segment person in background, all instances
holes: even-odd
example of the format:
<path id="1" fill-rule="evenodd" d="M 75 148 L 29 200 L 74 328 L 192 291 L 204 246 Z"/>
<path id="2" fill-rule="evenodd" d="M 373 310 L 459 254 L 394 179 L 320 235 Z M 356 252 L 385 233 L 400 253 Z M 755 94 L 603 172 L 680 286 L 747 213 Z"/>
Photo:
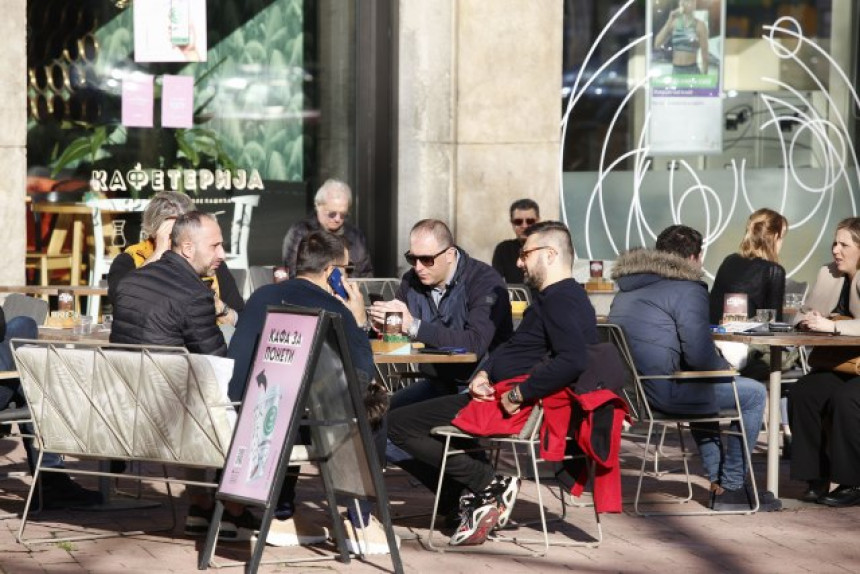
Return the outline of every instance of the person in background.
<path id="1" fill-rule="evenodd" d="M 112 305 L 116 303 L 115 299 L 118 285 L 131 271 L 159 260 L 165 252 L 171 249 L 170 238 L 172 229 L 177 217 L 196 208 L 190 198 L 184 193 L 172 191 L 162 191 L 153 196 L 143 214 L 142 223 L 142 232 L 146 239 L 125 249 L 123 253 L 116 257 L 111 265 L 108 275 L 108 297 Z M 235 325 L 239 314 L 244 309 L 244 300 L 228 267 L 223 262 L 215 269 L 215 274 L 205 279 L 210 285 L 215 294 L 216 315 L 218 324 Z"/>
<path id="2" fill-rule="evenodd" d="M 100 492 L 83 488 L 66 473 L 60 472 L 44 472 L 38 477 L 42 487 L 35 491 L 33 504 L 36 508 L 53 509 L 93 506 L 104 502 Z M 13 317 L 7 322 L 2 308 L 0 308 L 0 371 L 15 371 L 16 367 L 12 354 L 10 343 L 12 338 L 31 339 L 38 339 L 38 327 L 34 318 L 23 316 Z M 26 406 L 26 399 L 19 380 L 15 378 L 0 381 L 0 410 L 6 410 L 13 402 L 18 407 Z M 34 442 L 32 423 L 22 424 L 23 442 L 30 474 L 34 473 L 39 452 Z M 45 451 L 42 458 L 42 468 L 63 468 L 64 464 L 60 455 Z"/>
<path id="3" fill-rule="evenodd" d="M 453 236 L 445 223 L 434 219 L 424 219 L 415 224 L 410 232 L 410 250 L 404 255 L 411 268 L 404 274 L 394 300 L 375 302 L 368 311 L 376 329 L 381 332 L 387 312 L 402 312 L 401 334 L 431 347 L 452 347 L 475 353 L 479 361 L 489 351 L 510 338 L 513 329 L 509 297 L 504 282 L 497 272 L 485 263 L 472 258 L 455 244 Z M 477 364 L 469 363 L 442 365 L 423 364 L 420 371 L 425 377 L 400 390 L 392 397 L 391 409 L 432 398 L 455 393 L 469 381 Z"/>
<path id="4" fill-rule="evenodd" d="M 719 267 L 709 296 L 710 310 L 709 318 L 712 325 L 719 324 L 723 315 L 725 294 L 730 293 L 742 293 L 747 295 L 747 316 L 754 318 L 759 309 L 773 309 L 776 313 L 775 319 L 782 322 L 786 276 L 785 270 L 778 262 L 779 254 L 788 230 L 788 222 L 784 216 L 768 208 L 762 208 L 752 213 L 748 219 L 744 236 L 740 244 L 739 252 L 728 255 Z M 766 345 L 749 345 L 747 352 L 747 362 L 740 371 L 743 376 L 766 382 L 769 376 L 770 347 Z M 781 402 L 783 435 L 783 458 L 790 458 L 791 433 L 788 428 L 787 400 L 784 396 Z M 797 351 L 786 352 L 783 361 L 785 368 L 790 368 L 796 359 Z"/>
<path id="5" fill-rule="evenodd" d="M 283 241 L 282 256 L 290 278 L 295 278 L 297 254 L 300 242 L 312 232 L 323 230 L 343 237 L 349 249 L 349 263 L 353 268 L 352 277 L 373 277 L 373 269 L 364 233 L 357 227 L 348 221 L 349 214 L 352 203 L 352 191 L 346 183 L 335 179 L 329 179 L 317 190 L 314 201 L 315 212 L 292 226 L 288 231 Z"/>
<path id="6" fill-rule="evenodd" d="M 752 213 L 747 222 L 746 231 L 739 247 L 739 252 L 728 255 L 718 269 L 709 297 L 710 307 L 709 317 L 711 324 L 719 324 L 723 314 L 725 293 L 745 293 L 748 297 L 747 317 L 755 317 L 758 309 L 775 309 L 777 321 L 782 321 L 782 314 L 786 275 L 785 270 L 778 262 L 779 253 L 788 230 L 788 223 L 785 217 L 773 210 L 762 208 Z"/>
<path id="7" fill-rule="evenodd" d="M 729 364 L 717 353 L 708 321 L 708 287 L 701 279 L 703 272 L 701 266 L 702 234 L 684 225 L 672 225 L 658 235 L 655 249 L 635 249 L 624 253 L 618 258 L 612 271 L 612 277 L 620 288 L 611 305 L 609 321 L 622 327 L 638 370 L 642 375 L 667 375 L 684 370 L 708 371 L 730 369 Z M 690 427 L 710 482 L 711 508 L 718 511 L 747 511 L 753 506 L 753 499 L 746 487 L 745 478 L 748 470 L 740 436 L 728 436 L 724 452 L 718 423 L 699 423 Z M 731 384 L 724 382 L 690 384 L 671 381 L 650 381 L 644 386 L 650 401 L 658 410 L 673 414 L 707 414 L 735 408 L 735 399 Z M 747 442 L 752 450 L 761 429 L 766 397 L 765 387 L 757 381 L 743 377 L 735 377 Z M 770 493 L 761 493 L 759 511 L 780 510 L 781 502 Z"/>
<path id="8" fill-rule="evenodd" d="M 376 371 L 367 332 L 368 325 L 363 297 L 357 285 L 346 280 L 348 253 L 342 237 L 322 231 L 314 231 L 301 240 L 297 253 L 296 278 L 260 287 L 250 297 L 228 349 L 228 357 L 235 359 L 229 394 L 232 401 L 242 401 L 252 366 L 254 352 L 265 322 L 267 307 L 271 305 L 292 305 L 329 311 L 341 315 L 350 356 L 354 364 L 376 443 L 377 454 L 381 457 L 386 449 L 386 435 L 383 418 L 388 398 L 384 387 L 373 381 Z M 324 542 L 328 536 L 326 529 L 311 523 L 295 512 L 295 489 L 300 468 L 295 466 L 289 470 L 282 487 L 266 542 L 275 546 L 291 546 Z M 370 513 L 370 504 L 360 500 L 361 516 L 348 504 L 347 544 L 351 552 L 358 554 L 380 554 L 390 552 L 383 527 Z M 330 281 L 335 270 L 342 270 L 341 284 L 349 297 L 344 299 L 335 293 Z"/>
<path id="9" fill-rule="evenodd" d="M 523 272 L 518 266 L 518 256 L 526 237 L 525 232 L 532 225 L 540 221 L 539 208 L 538 204 L 530 199 L 521 199 L 512 203 L 509 210 L 511 225 L 516 237 L 512 239 L 502 241 L 495 247 L 492 259 L 492 265 L 502 276 L 507 283 L 519 284 L 523 283 Z"/>
<path id="10" fill-rule="evenodd" d="M 833 371 L 826 361 L 819 361 L 816 356 L 829 351 L 825 346 L 813 350 L 809 359 L 814 370 L 794 383 L 789 399 L 790 422 L 793 432 L 793 448 L 791 464 L 791 479 L 807 481 L 808 487 L 801 500 L 837 507 L 860 505 L 860 378 L 854 374 Z M 860 336 L 860 288 L 857 271 L 860 266 L 860 217 L 851 217 L 841 221 L 837 227 L 832 247 L 833 261 L 821 269 L 805 303 L 805 313 L 799 315 L 799 326 L 812 331 Z M 846 358 L 857 357 L 859 348 L 846 348 Z M 830 493 L 831 481 L 840 485 Z"/>

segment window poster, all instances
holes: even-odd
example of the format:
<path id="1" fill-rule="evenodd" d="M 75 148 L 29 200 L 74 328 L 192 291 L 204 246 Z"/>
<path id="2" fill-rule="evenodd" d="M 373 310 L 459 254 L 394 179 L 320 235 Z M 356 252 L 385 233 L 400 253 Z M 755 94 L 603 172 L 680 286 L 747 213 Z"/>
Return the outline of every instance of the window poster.
<path id="1" fill-rule="evenodd" d="M 148 0 L 133 3 L 134 56 L 136 62 L 205 62 L 207 58 L 207 25 L 205 0 Z"/>
<path id="2" fill-rule="evenodd" d="M 648 28 L 652 33 L 648 57 L 649 90 L 648 95 L 650 118 L 648 129 L 650 153 L 654 155 L 720 153 L 722 149 L 723 117 L 722 108 L 722 75 L 725 10 L 724 0 L 648 0 Z"/>

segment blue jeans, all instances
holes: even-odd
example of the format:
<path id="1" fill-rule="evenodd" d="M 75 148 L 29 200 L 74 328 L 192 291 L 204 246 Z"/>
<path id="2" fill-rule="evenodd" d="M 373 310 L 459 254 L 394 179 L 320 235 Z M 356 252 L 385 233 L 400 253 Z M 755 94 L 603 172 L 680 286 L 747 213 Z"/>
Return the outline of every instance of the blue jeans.
<path id="1" fill-rule="evenodd" d="M 743 486 L 747 470 L 745 455 L 741 438 L 735 435 L 727 435 L 724 453 L 717 423 L 691 425 L 691 432 L 700 452 L 704 468 L 711 482 L 719 482 L 722 487 L 731 490 L 735 490 Z M 735 377 L 746 438 L 750 448 L 754 447 L 761 428 L 766 400 L 766 390 L 763 384 L 755 380 L 743 377 Z M 730 382 L 714 384 L 717 403 L 721 410 L 735 408 L 734 396 Z M 739 431 L 739 425 L 733 422 L 730 428 L 734 431 Z"/>
<path id="2" fill-rule="evenodd" d="M 10 319 L 6 324 L 6 336 L 0 343 L 0 370 L 14 370 L 15 366 L 11 351 L 10 340 L 14 338 L 38 339 L 38 326 L 33 318 L 22 316 L 18 316 Z M 22 406 L 25 402 L 24 395 L 19 383 L 15 378 L 4 384 L 0 384 L 0 410 L 8 408 L 9 403 L 14 401 L 17 405 Z M 28 437 L 23 439 L 28 462 L 31 474 L 35 468 L 38 452 L 33 443 L 33 439 Z M 42 467 L 63 468 L 63 461 L 59 455 L 45 452 L 43 456 Z M 32 425 L 27 424 L 22 427 L 23 433 L 33 434 Z"/>

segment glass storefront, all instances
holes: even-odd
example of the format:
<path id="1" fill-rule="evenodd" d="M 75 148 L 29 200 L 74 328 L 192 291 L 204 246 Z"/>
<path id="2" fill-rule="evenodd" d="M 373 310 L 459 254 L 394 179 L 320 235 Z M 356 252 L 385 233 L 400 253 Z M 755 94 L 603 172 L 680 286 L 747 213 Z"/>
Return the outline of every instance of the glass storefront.
<path id="1" fill-rule="evenodd" d="M 816 268 L 828 260 L 833 230 L 840 219 L 856 213 L 858 169 L 854 147 L 857 131 L 856 57 L 858 12 L 854 2 L 842 0 L 637 0 L 608 2 L 565 0 L 562 109 L 564 126 L 562 171 L 564 212 L 582 258 L 614 259 L 621 250 L 641 245 L 652 246 L 657 232 L 678 221 L 695 227 L 707 235 L 706 272 L 710 278 L 725 255 L 737 249 L 748 214 L 761 206 L 776 209 L 789 218 L 790 230 L 780 259 L 793 279 L 812 280 Z M 695 74 L 716 75 L 722 81 L 714 119 L 716 148 L 712 153 L 690 153 L 681 145 L 670 154 L 651 145 L 672 129 L 677 141 L 689 141 L 688 149 L 694 149 L 701 123 L 691 112 L 710 113 L 696 98 L 682 99 L 697 90 L 677 90 L 657 103 L 653 88 L 661 69 L 670 68 L 684 50 Z M 685 4 L 706 34 L 682 46 L 680 38 L 660 38 L 660 30 Z M 665 121 L 667 110 L 678 110 L 682 121 Z"/>
<path id="2" fill-rule="evenodd" d="M 355 183 L 357 2 L 294 0 L 247 0 L 243 1 L 157 0 L 146 7 L 164 6 L 164 14 L 172 17 L 181 10 L 206 8 L 205 30 L 192 30 L 149 61 L 135 17 L 132 0 L 93 0 L 82 2 L 59 0 L 28 0 L 28 173 L 52 180 L 77 180 L 64 187 L 86 191 L 94 174 L 109 196 L 147 196 L 160 189 L 181 189 L 200 199 L 252 193 L 261 195 L 261 204 L 253 213 L 251 264 L 279 264 L 282 237 L 290 225 L 308 212 L 316 188 L 328 176 Z M 161 112 L 173 99 L 162 95 L 171 76 L 191 77 L 193 82 L 193 119 L 190 126 L 175 128 Z M 151 124 L 145 127 L 128 127 L 129 97 L 122 94 L 137 78 L 152 79 Z M 175 35 L 178 24 L 164 17 L 163 32 Z M 200 53 L 189 55 L 192 42 Z M 80 200 L 74 193 L 61 199 Z"/>

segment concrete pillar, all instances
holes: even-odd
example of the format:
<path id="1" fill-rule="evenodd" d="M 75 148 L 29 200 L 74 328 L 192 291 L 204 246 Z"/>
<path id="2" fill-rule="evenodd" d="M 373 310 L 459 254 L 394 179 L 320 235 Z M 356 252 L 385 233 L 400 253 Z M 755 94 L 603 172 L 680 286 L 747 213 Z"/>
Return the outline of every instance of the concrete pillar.
<path id="1" fill-rule="evenodd" d="M 0 259 L 0 284 L 23 284 L 25 279 L 24 264 L 26 249 L 25 203 L 26 189 L 26 155 L 27 73 L 26 2 L 5 2 L 4 7 L 4 16 L 0 21 L 0 35 L 4 40 L 4 48 L 0 53 L 0 117 L 3 127 L 0 131 L 0 172 L 3 176 L 0 186 L 0 211 L 3 215 L 3 224 L 0 228 L 0 243 L 3 247 L 3 255 Z"/>
<path id="2" fill-rule="evenodd" d="M 447 221 L 460 245 L 476 257 L 489 262 L 496 242 L 513 237 L 507 209 L 513 200 L 528 197 L 539 202 L 544 220 L 559 217 L 558 182 L 559 125 L 561 110 L 562 4 L 554 0 L 402 0 L 399 7 L 400 22 L 399 55 L 398 252 L 408 249 L 408 230 L 420 218 L 433 217 Z"/>

